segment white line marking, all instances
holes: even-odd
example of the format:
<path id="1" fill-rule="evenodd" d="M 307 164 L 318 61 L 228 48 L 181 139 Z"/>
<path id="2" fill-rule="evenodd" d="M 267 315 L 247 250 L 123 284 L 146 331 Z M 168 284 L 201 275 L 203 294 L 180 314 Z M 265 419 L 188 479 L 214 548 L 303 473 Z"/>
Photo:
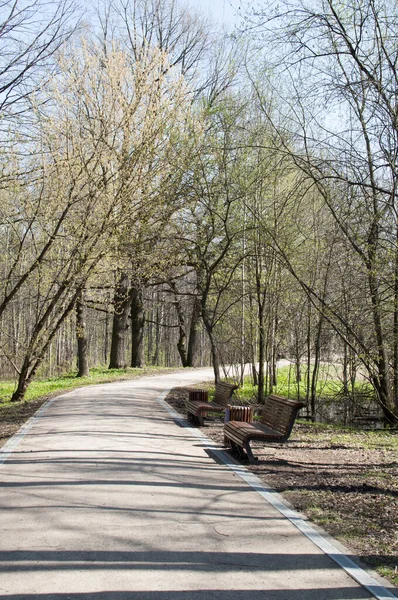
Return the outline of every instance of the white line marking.
<path id="1" fill-rule="evenodd" d="M 34 414 L 31 418 L 27 420 L 24 424 L 0 449 L 0 466 L 4 463 L 19 444 L 35 423 L 56 399 L 57 398 L 53 398 L 44 403 Z"/>
<path id="2" fill-rule="evenodd" d="M 349 575 L 372 594 L 378 600 L 397 600 L 397 596 L 384 587 L 347 556 L 334 546 L 297 513 L 286 506 L 272 489 L 266 487 L 258 477 L 244 466 L 236 462 L 224 451 L 214 446 L 214 442 L 199 430 L 194 428 L 164 400 L 170 390 L 166 390 L 156 399 L 181 426 L 189 428 L 192 434 L 198 438 L 217 458 L 248 484 L 304 534 L 309 539 L 328 556 L 333 560 Z"/>

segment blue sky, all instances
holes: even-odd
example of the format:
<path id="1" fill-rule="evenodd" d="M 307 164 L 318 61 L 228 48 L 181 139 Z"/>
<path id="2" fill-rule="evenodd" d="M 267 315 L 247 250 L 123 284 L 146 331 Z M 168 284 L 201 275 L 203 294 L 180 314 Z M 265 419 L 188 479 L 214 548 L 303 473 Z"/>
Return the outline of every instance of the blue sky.
<path id="1" fill-rule="evenodd" d="M 221 24 L 223 24 L 229 29 L 233 28 L 234 23 L 239 23 L 239 7 L 243 2 L 240 0 L 189 0 L 189 2 L 197 11 L 209 16 L 213 19 Z"/>

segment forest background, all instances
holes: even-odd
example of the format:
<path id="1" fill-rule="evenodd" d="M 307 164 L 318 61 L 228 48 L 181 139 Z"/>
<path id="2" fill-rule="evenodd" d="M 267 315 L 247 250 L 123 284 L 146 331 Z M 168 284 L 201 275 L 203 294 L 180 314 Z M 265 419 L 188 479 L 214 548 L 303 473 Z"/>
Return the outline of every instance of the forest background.
<path id="1" fill-rule="evenodd" d="M 82 11 L 72 1 L 6 0 L 0 4 L 0 134 L 2 138 L 0 165 L 0 377 L 15 381 L 11 401 L 21 401 L 33 379 L 60 375 L 78 366 L 78 376 L 88 376 L 90 366 L 106 365 L 113 369 L 151 365 L 188 367 L 213 364 L 216 381 L 223 375 L 223 365 L 251 365 L 252 381 L 258 403 L 277 386 L 277 360 L 283 356 L 291 361 L 289 379 L 306 399 L 310 418 L 315 418 L 319 400 L 319 380 L 326 364 L 334 366 L 335 398 L 349 415 L 373 401 L 389 424 L 395 423 L 398 412 L 398 275 L 397 154 L 398 147 L 397 4 L 378 0 L 267 3 L 267 8 L 242 8 L 242 22 L 233 34 L 220 34 L 207 18 L 177 0 L 110 0 Z"/>

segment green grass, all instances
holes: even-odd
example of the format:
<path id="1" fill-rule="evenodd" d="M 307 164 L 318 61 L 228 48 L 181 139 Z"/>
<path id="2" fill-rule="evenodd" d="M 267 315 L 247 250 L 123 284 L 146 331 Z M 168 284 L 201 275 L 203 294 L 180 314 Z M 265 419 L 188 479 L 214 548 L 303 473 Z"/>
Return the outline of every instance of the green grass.
<path id="1" fill-rule="evenodd" d="M 253 386 L 252 382 L 251 382 L 249 377 L 245 377 L 243 386 L 240 386 L 234 393 L 234 398 L 238 399 L 244 403 L 248 403 L 252 401 L 256 401 L 257 393 L 257 387 Z"/>
<path id="2" fill-rule="evenodd" d="M 380 566 L 376 566 L 375 570 L 379 573 L 378 574 L 390 580 L 393 585 L 398 586 L 398 571 L 397 567 Z"/>
<path id="3" fill-rule="evenodd" d="M 306 396 L 307 386 L 306 387 L 307 375 L 306 367 L 302 369 L 302 378 L 300 384 L 295 381 L 295 369 L 291 366 L 284 366 L 277 369 L 277 386 L 274 388 L 273 393 L 296 400 L 304 400 Z M 335 399 L 342 395 L 343 390 L 343 386 L 342 382 L 339 378 L 339 366 L 327 365 L 321 365 L 316 390 L 317 396 L 325 400 L 330 399 Z M 243 385 L 235 393 L 235 397 L 244 402 L 249 402 L 255 400 L 257 396 L 257 387 L 253 385 L 251 377 L 246 377 Z M 371 386 L 368 382 L 362 381 L 357 381 L 355 388 L 356 392 L 371 395 L 373 391 Z"/>
<path id="4" fill-rule="evenodd" d="M 285 366 L 278 369 L 277 376 L 277 386 L 274 391 L 278 394 L 296 400 L 305 398 L 307 390 L 307 368 L 302 369 L 300 384 L 296 382 L 296 376 L 294 366 Z M 316 390 L 317 396 L 327 399 L 334 399 L 343 393 L 343 384 L 339 376 L 340 366 L 328 364 L 329 365 L 320 365 L 319 374 Z M 367 381 L 358 381 L 355 386 L 355 391 L 360 393 L 372 394 L 372 387 Z"/>
<path id="5" fill-rule="evenodd" d="M 26 392 L 24 401 L 30 401 L 84 386 L 133 378 L 144 375 L 150 375 L 167 371 L 172 369 L 154 367 L 115 369 L 108 369 L 105 367 L 91 369 L 89 377 L 80 378 L 76 377 L 76 372 L 72 372 L 61 376 L 33 381 Z M 0 381 L 0 403 L 8 404 L 15 389 L 17 383 L 9 381 Z"/>

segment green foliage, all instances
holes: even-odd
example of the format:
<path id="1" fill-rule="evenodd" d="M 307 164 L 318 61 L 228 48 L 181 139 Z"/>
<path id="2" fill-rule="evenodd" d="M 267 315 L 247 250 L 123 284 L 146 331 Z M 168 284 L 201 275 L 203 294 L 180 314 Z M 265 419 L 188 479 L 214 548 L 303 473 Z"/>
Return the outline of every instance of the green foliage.
<path id="1" fill-rule="evenodd" d="M 131 379 L 139 376 L 156 374 L 168 370 L 167 368 L 150 367 L 140 368 L 112 369 L 98 367 L 90 370 L 90 376 L 82 378 L 76 377 L 76 371 L 62 376 L 39 380 L 32 382 L 27 391 L 25 397 L 26 402 L 49 396 L 83 386 L 111 382 L 119 380 Z M 0 381 L 0 403 L 9 403 L 11 397 L 16 385 L 14 381 Z"/>

